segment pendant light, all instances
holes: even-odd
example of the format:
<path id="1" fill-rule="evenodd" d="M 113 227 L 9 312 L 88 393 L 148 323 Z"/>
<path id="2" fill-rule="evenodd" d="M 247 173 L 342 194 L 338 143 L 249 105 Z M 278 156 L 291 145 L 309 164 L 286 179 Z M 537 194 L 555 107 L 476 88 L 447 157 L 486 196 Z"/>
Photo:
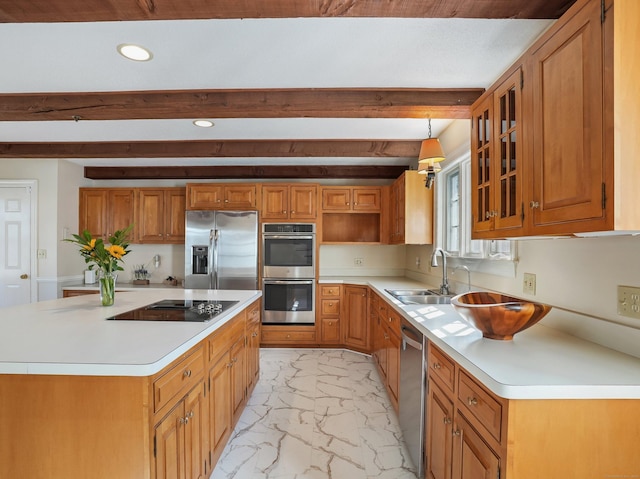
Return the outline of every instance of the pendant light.
<path id="1" fill-rule="evenodd" d="M 431 188 L 435 180 L 435 174 L 441 170 L 440 162 L 444 161 L 445 157 L 442 148 L 438 139 L 431 137 L 431 118 L 428 121 L 428 139 L 422 141 L 420 151 L 418 158 L 418 173 L 427 175 L 425 185 L 427 188 Z"/>

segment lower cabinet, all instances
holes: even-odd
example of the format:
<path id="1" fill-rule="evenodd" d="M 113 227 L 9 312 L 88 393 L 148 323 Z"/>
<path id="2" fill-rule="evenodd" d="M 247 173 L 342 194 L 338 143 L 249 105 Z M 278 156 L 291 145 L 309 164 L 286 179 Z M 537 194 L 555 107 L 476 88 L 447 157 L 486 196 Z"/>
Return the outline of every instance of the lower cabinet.
<path id="1" fill-rule="evenodd" d="M 322 345 L 338 345 L 342 342 L 341 325 L 341 306 L 342 286 L 338 284 L 323 284 L 318 287 L 319 292 L 317 306 L 318 304 L 319 318 L 318 326 L 320 341 Z"/>
<path id="2" fill-rule="evenodd" d="M 368 303 L 368 294 L 369 288 L 366 286 L 354 286 L 348 285 L 343 287 L 343 301 L 341 317 L 344 319 L 343 324 L 343 342 L 345 346 L 359 351 L 366 352 L 370 351 Z"/>
<path id="3" fill-rule="evenodd" d="M 396 413 L 398 410 L 400 367 L 400 349 L 401 345 L 400 332 L 400 317 L 384 300 L 373 292 L 369 308 L 374 311 L 370 314 L 371 320 L 373 349 L 372 356 Z"/>
<path id="4" fill-rule="evenodd" d="M 208 421 L 208 414 L 205 395 L 206 385 L 202 380 L 183 400 L 179 402 L 161 422 L 155 427 L 154 444 L 156 479 L 177 478 L 199 479 L 206 477 L 209 470 L 207 437 Z"/>

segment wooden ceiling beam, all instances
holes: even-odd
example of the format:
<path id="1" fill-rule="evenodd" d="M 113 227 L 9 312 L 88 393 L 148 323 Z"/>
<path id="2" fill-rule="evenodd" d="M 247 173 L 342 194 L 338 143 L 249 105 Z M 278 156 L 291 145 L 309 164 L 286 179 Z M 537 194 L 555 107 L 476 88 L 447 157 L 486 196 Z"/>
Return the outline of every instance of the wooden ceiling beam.
<path id="1" fill-rule="evenodd" d="M 250 157 L 257 158 L 330 157 L 416 158 L 419 152 L 421 141 L 331 140 L 226 140 L 222 141 L 104 142 L 79 143 L 75 142 L 42 143 L 38 142 L 10 143 L 0 143 L 0 158 L 124 158 L 233 158 Z"/>
<path id="2" fill-rule="evenodd" d="M 323 17 L 385 17 L 408 18 L 517 18 L 556 19 L 576 0 L 414 0 L 396 1 L 364 0 L 317 0 L 293 2 L 289 0 L 218 0 L 214 2 L 207 0 L 39 0 L 0 0 L 0 22 L 70 22 L 156 20 L 270 18 Z"/>
<path id="3" fill-rule="evenodd" d="M 424 118 L 470 119 L 470 107 L 485 89 L 267 89 L 260 90 L 148 91 L 89 93 L 0 94 L 0 121 L 62 121 L 89 120 L 227 118 Z"/>
<path id="4" fill-rule="evenodd" d="M 271 165 L 267 166 L 181 166 L 159 167 L 84 167 L 84 177 L 96 180 L 173 179 L 237 179 L 241 180 L 272 179 L 394 179 L 400 176 L 409 167 L 402 165 L 389 165 L 369 166 L 347 165 Z"/>

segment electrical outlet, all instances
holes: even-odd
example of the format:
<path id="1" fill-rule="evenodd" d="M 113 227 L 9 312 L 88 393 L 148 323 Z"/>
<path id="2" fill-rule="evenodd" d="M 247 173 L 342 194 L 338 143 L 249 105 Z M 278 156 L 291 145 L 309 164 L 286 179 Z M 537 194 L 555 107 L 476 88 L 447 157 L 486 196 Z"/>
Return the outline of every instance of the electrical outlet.
<path id="1" fill-rule="evenodd" d="M 47 255 L 47 253 L 46 249 L 40 249 L 37 251 L 37 255 L 38 259 L 46 259 Z"/>
<path id="2" fill-rule="evenodd" d="M 523 293 L 532 295 L 536 295 L 536 275 L 529 273 L 524 273 L 523 289 Z"/>
<path id="3" fill-rule="evenodd" d="M 357 266 L 363 266 L 363 258 L 354 258 L 354 265 Z"/>
<path id="4" fill-rule="evenodd" d="M 617 286 L 617 294 L 618 304 L 617 313 L 619 315 L 631 318 L 640 319 L 640 287 L 622 286 Z"/>
<path id="5" fill-rule="evenodd" d="M 416 267 L 420 268 L 421 260 L 419 256 L 416 256 L 416 260 L 415 261 Z"/>

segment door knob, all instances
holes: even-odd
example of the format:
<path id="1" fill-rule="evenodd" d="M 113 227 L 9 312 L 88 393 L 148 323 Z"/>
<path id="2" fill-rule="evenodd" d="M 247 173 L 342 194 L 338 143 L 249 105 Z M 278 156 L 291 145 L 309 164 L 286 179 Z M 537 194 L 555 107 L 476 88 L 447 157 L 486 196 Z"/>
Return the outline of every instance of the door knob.
<path id="1" fill-rule="evenodd" d="M 29 275 L 28 277 L 28 274 L 22 274 L 21 276 L 20 274 L 20 279 L 28 279 Z"/>

